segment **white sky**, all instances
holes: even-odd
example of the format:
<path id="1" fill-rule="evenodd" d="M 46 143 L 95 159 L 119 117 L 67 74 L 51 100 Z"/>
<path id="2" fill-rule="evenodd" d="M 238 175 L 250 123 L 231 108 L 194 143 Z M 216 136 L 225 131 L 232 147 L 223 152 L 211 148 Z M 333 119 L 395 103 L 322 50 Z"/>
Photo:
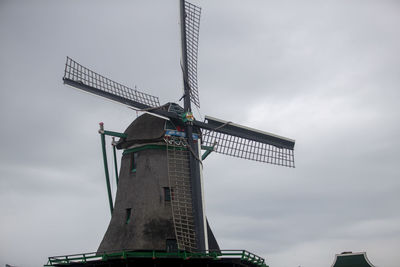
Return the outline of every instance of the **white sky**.
<path id="1" fill-rule="evenodd" d="M 203 8 L 200 30 L 199 77 L 201 113 L 296 139 L 296 169 L 290 169 L 213 154 L 205 161 L 205 189 L 208 218 L 221 247 L 227 249 L 246 249 L 266 258 L 271 267 L 330 266 L 336 253 L 344 251 L 365 251 L 375 266 L 397 267 L 399 262 L 400 234 L 399 106 L 400 58 L 400 3 L 396 1 L 228 1 L 201 0 L 196 2 Z M 98 122 L 103 121 L 108 130 L 123 131 L 135 117 L 136 113 L 124 107 L 72 89 L 62 84 L 65 56 L 69 56 L 86 66 L 116 81 L 160 97 L 161 102 L 177 101 L 182 94 L 179 55 L 178 1 L 14 1 L 0 0 L 0 212 L 0 267 L 9 264 L 26 267 L 43 265 L 49 256 L 96 251 L 110 219 L 101 154 Z"/>

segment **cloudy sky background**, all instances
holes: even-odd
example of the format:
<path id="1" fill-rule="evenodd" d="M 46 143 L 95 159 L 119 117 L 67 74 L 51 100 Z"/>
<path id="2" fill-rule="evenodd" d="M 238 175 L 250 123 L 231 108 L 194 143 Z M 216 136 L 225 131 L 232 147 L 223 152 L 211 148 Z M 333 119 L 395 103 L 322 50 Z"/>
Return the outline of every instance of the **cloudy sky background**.
<path id="1" fill-rule="evenodd" d="M 246 249 L 266 258 L 270 267 L 330 266 L 336 253 L 344 251 L 366 251 L 369 258 L 376 266 L 397 267 L 399 263 L 400 233 L 400 153 L 400 110 L 399 106 L 400 62 L 400 5 L 398 1 L 223 1 L 201 0 L 202 16 L 200 31 L 199 74 L 201 109 L 198 119 L 205 114 L 296 139 L 296 169 L 290 169 L 213 154 L 205 161 L 205 190 L 208 218 L 222 249 Z M 7 263 L 24 267 L 41 266 L 49 256 L 96 251 L 110 219 L 101 154 L 98 122 L 103 121 L 108 130 L 123 131 L 137 114 L 124 107 L 64 86 L 62 80 L 66 55 L 116 81 L 160 97 L 161 102 L 177 101 L 182 95 L 179 48 L 178 1 L 22 1 L 0 0 L 0 7 L 0 219 L 0 267 Z"/>

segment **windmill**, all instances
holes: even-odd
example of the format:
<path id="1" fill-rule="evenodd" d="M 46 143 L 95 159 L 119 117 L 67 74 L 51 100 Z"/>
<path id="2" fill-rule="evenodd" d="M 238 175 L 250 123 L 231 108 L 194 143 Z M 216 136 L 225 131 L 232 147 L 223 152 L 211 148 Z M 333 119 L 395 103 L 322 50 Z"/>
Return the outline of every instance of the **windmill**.
<path id="1" fill-rule="evenodd" d="M 181 66 L 183 77 L 183 108 L 175 103 L 160 104 L 157 97 L 127 87 L 111 80 L 85 67 L 67 56 L 63 80 L 65 84 L 84 91 L 122 104 L 146 113 L 139 117 L 122 133 L 106 131 L 101 124 L 100 131 L 103 143 L 105 134 L 120 137 L 119 141 L 113 143 L 115 148 L 123 150 L 115 206 L 113 205 L 110 189 L 108 191 L 112 218 L 98 251 L 147 250 L 171 250 L 196 251 L 219 250 L 218 244 L 206 219 L 204 206 L 202 176 L 202 161 L 211 151 L 231 156 L 294 168 L 294 140 L 243 126 L 227 121 L 208 116 L 202 121 L 195 119 L 192 112 L 192 104 L 200 108 L 197 80 L 197 59 L 199 28 L 201 8 L 184 0 L 180 0 L 181 49 Z M 207 151 L 202 157 L 200 153 L 202 148 Z M 105 166 L 107 175 L 107 163 Z"/>

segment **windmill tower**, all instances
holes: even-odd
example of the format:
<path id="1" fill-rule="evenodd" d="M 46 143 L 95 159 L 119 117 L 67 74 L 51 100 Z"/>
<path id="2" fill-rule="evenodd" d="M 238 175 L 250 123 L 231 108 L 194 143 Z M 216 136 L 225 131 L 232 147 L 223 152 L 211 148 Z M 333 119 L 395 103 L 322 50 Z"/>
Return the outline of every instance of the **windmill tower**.
<path id="1" fill-rule="evenodd" d="M 107 132 L 101 124 L 100 132 L 104 141 L 104 134 L 121 137 L 115 144 L 116 148 L 123 150 L 115 204 L 113 204 L 110 190 L 108 191 L 112 216 L 109 225 L 97 252 L 112 251 L 176 250 L 194 252 L 213 250 L 220 250 L 207 220 L 204 207 L 202 173 L 202 149 L 236 157 L 289 167 L 294 167 L 294 140 L 208 116 L 202 121 L 196 120 L 192 113 L 192 104 L 200 107 L 197 83 L 197 60 L 200 8 L 184 0 L 180 0 L 181 42 L 182 51 L 181 64 L 183 76 L 183 107 L 175 103 L 160 104 L 157 97 L 132 89 L 111 80 L 81 65 L 70 58 L 67 58 L 63 80 L 67 85 L 108 99 L 146 113 L 132 122 L 124 133 Z"/>

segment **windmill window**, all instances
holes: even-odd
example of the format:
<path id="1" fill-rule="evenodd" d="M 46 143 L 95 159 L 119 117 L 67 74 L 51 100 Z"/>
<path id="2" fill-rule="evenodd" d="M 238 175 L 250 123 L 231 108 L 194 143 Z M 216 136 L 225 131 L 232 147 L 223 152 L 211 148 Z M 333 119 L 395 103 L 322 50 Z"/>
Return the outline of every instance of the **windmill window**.
<path id="1" fill-rule="evenodd" d="M 177 252 L 178 250 L 177 240 L 175 239 L 167 239 L 166 242 L 166 251 L 169 252 Z"/>
<path id="2" fill-rule="evenodd" d="M 167 202 L 171 202 L 169 201 L 173 200 L 174 196 L 173 195 L 173 189 L 168 187 L 164 187 L 164 201 Z"/>
<path id="3" fill-rule="evenodd" d="M 126 222 L 124 223 L 128 224 L 130 222 L 131 216 L 131 208 L 127 208 L 129 209 L 126 209 L 126 221 L 125 219 Z"/>
<path id="4" fill-rule="evenodd" d="M 137 156 L 138 158 L 137 152 L 133 152 L 131 155 L 131 172 L 136 172 L 137 162 Z"/>

